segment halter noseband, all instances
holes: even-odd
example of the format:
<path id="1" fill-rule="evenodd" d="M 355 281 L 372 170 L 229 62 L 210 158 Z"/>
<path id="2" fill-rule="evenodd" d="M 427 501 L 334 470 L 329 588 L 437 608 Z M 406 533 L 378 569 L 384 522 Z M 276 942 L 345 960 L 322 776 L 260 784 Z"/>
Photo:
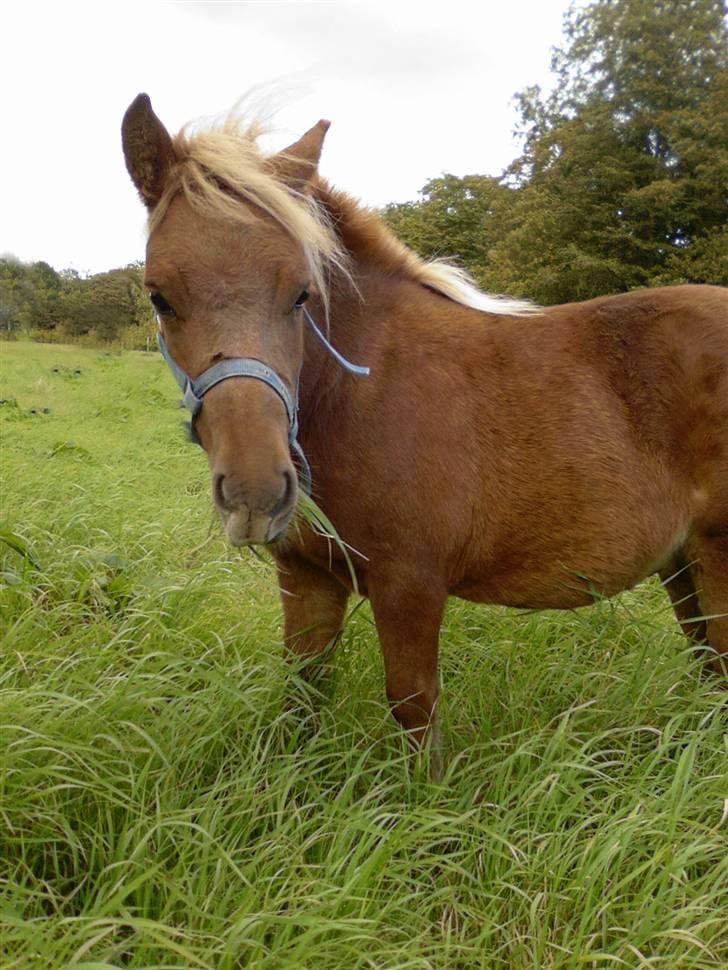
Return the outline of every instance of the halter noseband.
<path id="1" fill-rule="evenodd" d="M 284 382 L 272 368 L 255 358 L 229 358 L 211 366 L 194 380 L 175 362 L 168 349 L 162 333 L 157 331 L 157 342 L 160 350 L 183 394 L 183 402 L 190 412 L 193 421 L 202 408 L 204 395 L 213 387 L 223 381 L 235 377 L 244 377 L 256 379 L 268 385 L 278 396 L 285 407 L 289 426 L 288 439 L 289 447 L 296 456 L 300 466 L 300 485 L 307 494 L 311 493 L 311 473 L 309 464 L 298 440 L 298 381 L 296 387 L 295 399 L 290 393 Z M 304 316 L 309 326 L 324 346 L 344 369 L 359 376 L 368 376 L 369 368 L 352 364 L 336 350 L 313 320 L 307 309 L 303 307 Z"/>

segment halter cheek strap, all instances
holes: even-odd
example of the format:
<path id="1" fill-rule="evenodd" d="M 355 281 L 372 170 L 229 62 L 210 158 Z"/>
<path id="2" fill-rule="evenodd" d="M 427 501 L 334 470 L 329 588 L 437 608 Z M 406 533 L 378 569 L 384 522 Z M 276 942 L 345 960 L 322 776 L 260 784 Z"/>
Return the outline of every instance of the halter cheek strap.
<path id="1" fill-rule="evenodd" d="M 234 358 L 226 359 L 210 367 L 194 380 L 175 362 L 168 349 L 162 333 L 157 331 L 157 342 L 160 350 L 183 394 L 183 402 L 191 414 L 193 421 L 202 408 L 204 395 L 213 387 L 225 380 L 235 377 L 253 378 L 266 384 L 275 392 L 285 407 L 289 426 L 288 441 L 290 449 L 298 459 L 300 474 L 300 485 L 307 494 L 311 494 L 311 473 L 309 464 L 298 440 L 298 385 L 294 399 L 278 374 L 262 362 L 254 358 Z M 367 376 L 370 368 L 353 365 L 333 347 L 304 307 L 304 316 L 309 326 L 330 353 L 347 371 L 360 376 Z"/>
<path id="2" fill-rule="evenodd" d="M 310 328 L 326 349 L 343 368 L 350 373 L 360 376 L 369 376 L 370 372 L 370 368 L 365 366 L 356 365 L 347 360 L 340 352 L 336 350 L 315 322 L 304 305 L 303 310 L 304 317 Z"/>

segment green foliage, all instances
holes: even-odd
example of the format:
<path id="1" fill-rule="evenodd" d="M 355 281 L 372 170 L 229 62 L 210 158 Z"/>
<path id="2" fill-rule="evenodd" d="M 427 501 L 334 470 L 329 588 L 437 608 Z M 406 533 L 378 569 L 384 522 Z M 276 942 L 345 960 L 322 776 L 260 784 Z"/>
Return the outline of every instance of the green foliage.
<path id="1" fill-rule="evenodd" d="M 57 324 L 61 282 L 56 271 L 45 262 L 38 262 L 27 266 L 11 258 L 0 258 L 0 328 L 6 335 L 33 328 L 43 331 L 53 330 Z"/>
<path id="2" fill-rule="evenodd" d="M 13 335 L 21 329 L 20 307 L 23 299 L 22 291 L 24 281 L 20 263 L 5 258 L 0 260 L 0 332 L 5 336 Z"/>
<path id="3" fill-rule="evenodd" d="M 143 267 L 137 264 L 84 278 L 75 271 L 67 270 L 58 273 L 46 263 L 24 264 L 10 257 L 0 258 L 0 330 L 7 335 L 26 334 L 47 342 L 85 340 L 90 343 L 120 343 L 124 346 L 142 349 L 148 345 L 155 329 L 153 314 L 143 286 Z"/>
<path id="4" fill-rule="evenodd" d="M 487 176 L 473 175 L 459 178 L 449 173 L 428 182 L 422 191 L 421 202 L 388 205 L 382 215 L 392 230 L 425 258 L 454 258 L 471 269 L 481 283 L 490 248 L 497 242 L 495 231 L 498 213 L 509 204 L 510 190 L 497 179 Z"/>
<path id="5" fill-rule="evenodd" d="M 517 187 L 510 224 L 492 257 L 508 286 L 528 290 L 539 300 L 554 302 L 624 290 L 637 286 L 681 282 L 728 282 L 727 268 L 714 264 L 712 245 L 700 258 L 706 239 L 716 239 L 728 221 L 728 59 L 722 5 L 711 0 L 630 0 L 621 3 L 600 0 L 582 9 L 572 8 L 566 23 L 566 47 L 555 52 L 553 64 L 559 83 L 545 102 L 533 91 L 524 102 L 525 151 L 507 173 Z M 541 249 L 528 244 L 530 234 L 548 244 Z M 543 232 L 543 218 L 548 218 L 548 232 Z"/>
<path id="6" fill-rule="evenodd" d="M 381 662 L 369 606 L 354 609 L 319 694 L 284 661 L 275 571 L 264 561 L 227 548 L 212 523 L 205 455 L 184 440 L 176 388 L 159 355 L 119 354 L 15 341 L 0 350 L 0 379 L 18 407 L 0 407 L 2 515 L 0 530 L 0 683 L 0 963 L 7 968 L 190 968 L 488 970 L 576 970 L 590 966 L 709 970 L 728 964 L 724 898 L 727 885 L 724 691 L 699 675 L 695 656 L 678 631 L 664 593 L 655 583 L 582 611 L 530 613 L 452 602 L 442 634 L 443 721 L 448 764 L 444 782 L 435 785 L 411 758 L 385 703 Z"/>
<path id="7" fill-rule="evenodd" d="M 393 229 L 422 254 L 459 256 L 484 286 L 504 292 L 529 296 L 546 305 L 639 287 L 684 282 L 728 283 L 725 237 L 728 213 L 728 44 L 723 4 L 712 0 L 597 0 L 584 8 L 572 7 L 565 21 L 565 46 L 553 54 L 556 88 L 545 98 L 536 86 L 517 95 L 524 149 L 499 181 L 478 176 L 446 176 L 425 186 L 422 201 L 386 209 L 385 217 Z M 487 187 L 485 204 L 468 189 L 479 183 Z"/>

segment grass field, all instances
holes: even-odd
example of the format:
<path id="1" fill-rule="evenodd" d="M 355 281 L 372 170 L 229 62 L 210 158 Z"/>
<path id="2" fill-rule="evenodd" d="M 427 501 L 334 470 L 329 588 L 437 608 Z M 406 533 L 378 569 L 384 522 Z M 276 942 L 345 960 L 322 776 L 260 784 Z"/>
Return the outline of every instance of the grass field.
<path id="1" fill-rule="evenodd" d="M 2 650 L 0 654 L 0 966 L 4 968 L 273 968 L 421 970 L 428 968 L 715 968 L 728 966 L 728 797 L 725 694 L 699 677 L 697 660 L 676 628 L 663 591 L 654 583 L 584 611 L 528 614 L 452 602 L 442 632 L 443 723 L 448 753 L 447 775 L 436 785 L 410 760 L 384 702 L 381 662 L 367 604 L 352 615 L 321 696 L 305 689 L 284 662 L 274 573 L 267 561 L 226 548 L 213 522 L 204 455 L 184 440 L 174 385 L 158 357 L 9 342 L 0 347 L 0 423 L 2 431 Z"/>

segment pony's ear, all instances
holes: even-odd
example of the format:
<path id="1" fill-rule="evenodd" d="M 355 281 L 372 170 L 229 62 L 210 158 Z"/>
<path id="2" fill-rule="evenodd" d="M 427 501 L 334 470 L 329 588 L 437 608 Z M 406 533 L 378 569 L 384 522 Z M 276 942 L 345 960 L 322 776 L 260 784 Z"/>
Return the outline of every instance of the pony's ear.
<path id="1" fill-rule="evenodd" d="M 270 158 L 269 162 L 275 174 L 292 188 L 298 191 L 305 191 L 316 174 L 324 139 L 331 122 L 322 119 L 308 131 L 297 141 L 281 152 Z"/>
<path id="2" fill-rule="evenodd" d="M 154 113 L 148 95 L 142 93 L 137 96 L 125 113 L 122 124 L 122 140 L 126 166 L 133 182 L 146 206 L 151 209 L 156 205 L 162 194 L 166 178 L 174 159 L 174 152 L 171 138 L 164 126 Z"/>

